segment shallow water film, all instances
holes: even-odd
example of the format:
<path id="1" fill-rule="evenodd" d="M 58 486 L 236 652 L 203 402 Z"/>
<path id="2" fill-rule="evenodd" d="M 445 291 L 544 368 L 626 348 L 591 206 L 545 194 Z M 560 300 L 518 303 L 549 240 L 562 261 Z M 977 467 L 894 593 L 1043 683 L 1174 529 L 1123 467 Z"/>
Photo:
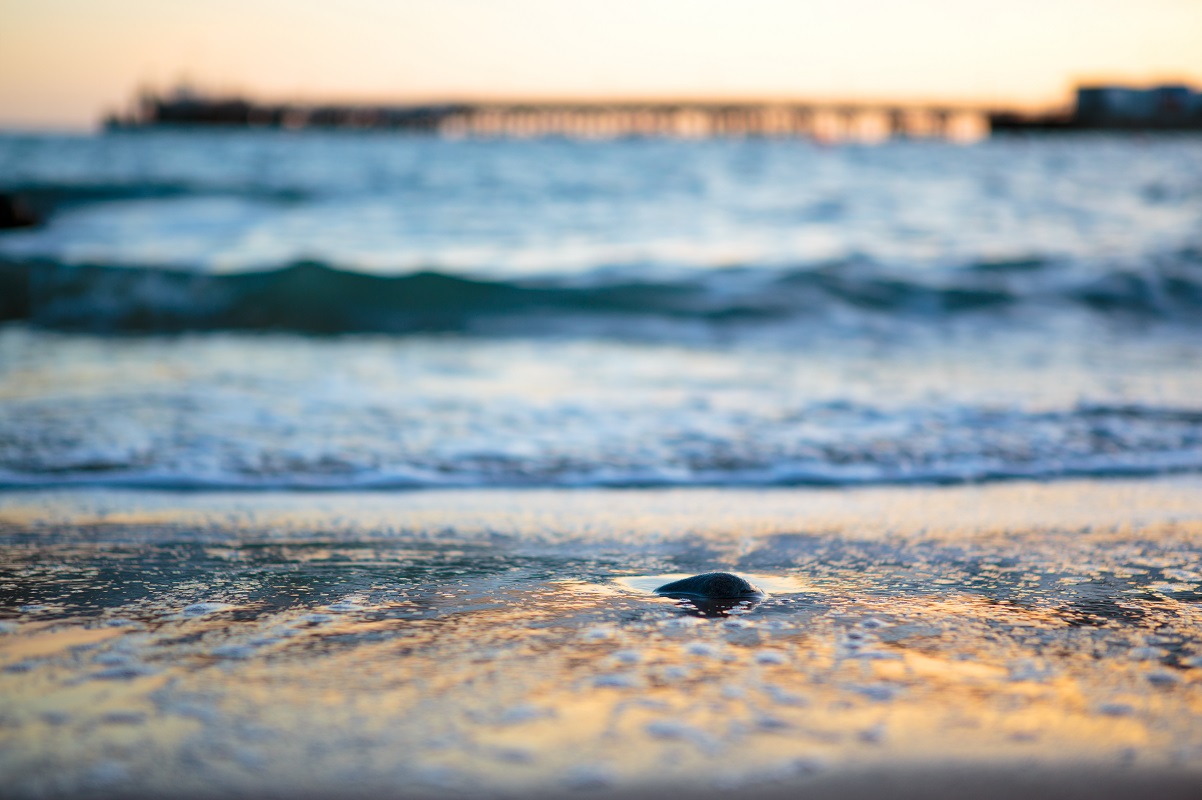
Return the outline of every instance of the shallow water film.
<path id="1" fill-rule="evenodd" d="M 434 491 L 404 494 L 185 494 L 97 491 L 10 493 L 0 497 L 0 767 L 10 796 L 498 795 L 655 792 L 657 787 L 709 791 L 794 789 L 890 766 L 1069 771 L 1075 775 L 1117 775 L 1177 797 L 1202 775 L 1202 484 L 1184 476 L 1156 481 L 930 488 L 723 490 Z M 716 569 L 736 571 L 764 590 L 765 596 L 715 608 L 654 595 L 654 587 L 683 575 Z"/>

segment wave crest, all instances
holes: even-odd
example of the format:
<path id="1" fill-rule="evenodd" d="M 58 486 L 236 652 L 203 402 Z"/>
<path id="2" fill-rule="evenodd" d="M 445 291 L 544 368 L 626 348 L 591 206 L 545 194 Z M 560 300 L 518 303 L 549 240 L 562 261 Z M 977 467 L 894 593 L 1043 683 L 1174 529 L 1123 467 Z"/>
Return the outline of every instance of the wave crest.
<path id="1" fill-rule="evenodd" d="M 1193 323 L 1202 320 L 1202 252 L 1187 250 L 1152 266 L 1087 273 L 1042 260 L 976 263 L 932 277 L 904 275 L 874 264 L 848 263 L 795 269 L 737 268 L 652 280 L 631 279 L 629 271 L 594 275 L 586 282 L 546 279 L 487 280 L 431 271 L 399 275 L 367 274 L 308 260 L 272 270 L 231 274 L 103 265 L 77 265 L 43 261 L 0 263 L 0 320 L 23 321 L 45 328 L 94 332 L 169 332 L 220 330 L 277 330 L 316 334 L 360 332 L 404 333 L 438 331 L 488 333 L 502 330 L 526 333 L 561 332 L 574 321 L 693 323 L 716 325 L 777 323 L 790 320 L 823 318 L 848 309 L 862 315 L 932 318 L 1037 307 Z"/>

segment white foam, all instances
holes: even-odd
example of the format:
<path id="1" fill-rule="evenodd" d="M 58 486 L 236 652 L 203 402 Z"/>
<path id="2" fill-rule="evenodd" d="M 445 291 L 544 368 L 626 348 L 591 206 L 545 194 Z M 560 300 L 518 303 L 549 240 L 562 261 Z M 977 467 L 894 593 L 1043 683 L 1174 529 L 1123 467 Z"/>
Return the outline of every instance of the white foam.
<path id="1" fill-rule="evenodd" d="M 230 609 L 235 607 L 226 603 L 209 601 L 207 602 L 199 602 L 191 604 L 182 609 L 181 613 L 187 617 L 199 617 Z"/>

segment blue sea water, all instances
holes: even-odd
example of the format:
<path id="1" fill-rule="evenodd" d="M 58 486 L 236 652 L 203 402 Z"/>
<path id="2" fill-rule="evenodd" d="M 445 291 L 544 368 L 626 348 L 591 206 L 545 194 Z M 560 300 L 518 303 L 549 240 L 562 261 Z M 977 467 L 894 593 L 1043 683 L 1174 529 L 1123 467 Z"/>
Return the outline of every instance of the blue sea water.
<path id="1" fill-rule="evenodd" d="M 0 135 L 0 191 L 16 194 L 45 220 L 40 227 L 0 232 L 0 485 L 332 489 L 447 486 L 836 485 L 1202 472 L 1202 139 L 1089 137 L 995 139 L 968 145 L 918 141 L 839 147 L 776 140 L 447 140 L 390 134 L 166 131 L 82 136 Z"/>

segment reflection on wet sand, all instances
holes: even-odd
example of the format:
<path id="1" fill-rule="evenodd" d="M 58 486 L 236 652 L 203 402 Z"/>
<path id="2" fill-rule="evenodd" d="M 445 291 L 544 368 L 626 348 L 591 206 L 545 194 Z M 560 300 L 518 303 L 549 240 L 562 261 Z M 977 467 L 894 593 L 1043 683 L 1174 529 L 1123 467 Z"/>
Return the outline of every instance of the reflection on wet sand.
<path id="1" fill-rule="evenodd" d="M 910 764 L 1065 766 L 1187 774 L 1202 767 L 1202 504 L 1197 479 L 1039 489 L 1065 503 L 1045 507 L 1051 526 L 981 527 L 943 513 L 938 532 L 912 523 L 887 490 L 836 493 L 857 510 L 812 529 L 798 512 L 836 502 L 822 492 L 771 494 L 776 523 L 732 540 L 716 510 L 732 500 L 730 493 L 581 493 L 539 513 L 587 514 L 588 537 L 511 536 L 531 519 L 477 492 L 445 497 L 442 517 L 419 533 L 384 531 L 347 499 L 292 497 L 283 521 L 308 518 L 308 527 L 273 523 L 270 499 L 237 499 L 255 525 L 229 526 L 225 505 L 198 513 L 203 499 L 181 497 L 175 522 L 165 495 L 122 495 L 129 517 L 104 525 L 81 499 L 73 520 L 38 521 L 36 496 L 10 497 L 0 512 L 0 696 L 0 769 L 16 796 L 251 792 L 265 786 L 319 793 L 628 790 L 659 785 L 757 788 Z M 768 592 L 756 603 L 709 610 L 653 594 L 665 577 L 710 568 L 734 569 Z M 1021 486 L 907 490 L 946 512 L 971 498 L 992 504 L 1003 522 Z M 426 498 L 392 496 L 375 501 L 410 528 Z M 1144 498 L 1120 514 L 1098 512 L 1102 493 Z M 1092 508 L 1091 527 L 1057 527 L 1078 503 Z M 493 501 L 493 530 L 475 532 L 469 518 Z M 669 511 L 692 524 L 654 529 Z"/>
<path id="2" fill-rule="evenodd" d="M 705 618 L 725 617 L 749 612 L 759 604 L 758 598 L 711 598 L 689 597 L 669 597 L 677 602 L 677 607 L 689 614 Z"/>

